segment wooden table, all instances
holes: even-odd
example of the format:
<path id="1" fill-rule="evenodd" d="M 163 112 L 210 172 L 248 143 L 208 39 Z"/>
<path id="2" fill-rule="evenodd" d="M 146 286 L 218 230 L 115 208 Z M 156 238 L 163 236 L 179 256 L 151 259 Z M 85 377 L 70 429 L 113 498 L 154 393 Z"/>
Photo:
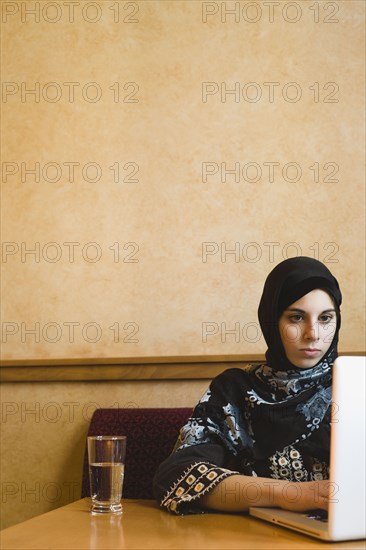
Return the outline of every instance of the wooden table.
<path id="1" fill-rule="evenodd" d="M 163 550 L 181 549 L 208 550 L 219 549 L 226 550 L 239 549 L 256 550 L 269 549 L 288 550 L 325 549 L 328 544 L 261 521 L 245 515 L 214 513 L 184 516 L 173 516 L 159 509 L 155 502 L 144 500 L 123 500 L 123 516 L 92 516 L 89 511 L 89 499 L 83 499 L 6 529 L 0 532 L 0 550 L 26 550 L 30 549 L 45 550 L 110 550 L 114 549 Z M 356 542 L 330 543 L 332 549 L 365 549 L 365 540 Z"/>

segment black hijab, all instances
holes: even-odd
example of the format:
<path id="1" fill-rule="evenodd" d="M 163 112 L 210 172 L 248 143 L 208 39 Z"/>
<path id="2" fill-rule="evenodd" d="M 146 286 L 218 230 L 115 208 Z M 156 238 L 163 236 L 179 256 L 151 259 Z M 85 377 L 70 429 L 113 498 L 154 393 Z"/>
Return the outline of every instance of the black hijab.
<path id="1" fill-rule="evenodd" d="M 287 358 L 282 343 L 278 327 L 280 315 L 290 305 L 312 290 L 321 289 L 326 290 L 333 300 L 337 315 L 337 325 L 332 343 L 327 353 L 320 361 L 327 361 L 330 365 L 337 355 L 338 334 L 341 322 L 340 309 L 342 298 L 338 283 L 327 267 L 319 261 L 308 257 L 296 257 L 287 259 L 276 266 L 267 277 L 258 310 L 258 316 L 262 331 L 268 347 L 266 354 L 267 364 L 277 370 L 287 370 L 295 368 Z"/>

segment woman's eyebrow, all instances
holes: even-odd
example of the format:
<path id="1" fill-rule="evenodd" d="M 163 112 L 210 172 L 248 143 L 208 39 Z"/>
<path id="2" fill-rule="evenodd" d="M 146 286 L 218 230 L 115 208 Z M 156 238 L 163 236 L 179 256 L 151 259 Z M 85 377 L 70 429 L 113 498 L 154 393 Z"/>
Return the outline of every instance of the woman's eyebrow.
<path id="1" fill-rule="evenodd" d="M 306 314 L 306 311 L 299 308 L 294 308 L 288 307 L 290 308 L 286 308 L 285 311 L 299 312 L 302 313 Z M 335 309 L 333 308 L 329 308 L 331 309 L 327 309 L 321 312 L 321 314 L 333 312 L 335 312 Z"/>

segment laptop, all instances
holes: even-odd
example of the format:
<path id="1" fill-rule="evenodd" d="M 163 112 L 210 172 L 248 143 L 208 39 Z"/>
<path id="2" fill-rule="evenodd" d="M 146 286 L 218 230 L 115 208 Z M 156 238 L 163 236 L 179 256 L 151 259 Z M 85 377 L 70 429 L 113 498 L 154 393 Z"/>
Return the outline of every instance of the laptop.
<path id="1" fill-rule="evenodd" d="M 277 508 L 250 507 L 249 513 L 253 516 L 297 531 L 317 538 L 329 541 L 338 541 L 360 539 L 366 538 L 366 468 L 365 464 L 366 456 L 365 450 L 366 428 L 365 390 L 366 386 L 366 358 L 358 356 L 341 356 L 336 359 L 333 368 L 333 403 L 331 429 L 330 472 L 331 494 L 327 519 L 324 511 L 293 512 Z"/>

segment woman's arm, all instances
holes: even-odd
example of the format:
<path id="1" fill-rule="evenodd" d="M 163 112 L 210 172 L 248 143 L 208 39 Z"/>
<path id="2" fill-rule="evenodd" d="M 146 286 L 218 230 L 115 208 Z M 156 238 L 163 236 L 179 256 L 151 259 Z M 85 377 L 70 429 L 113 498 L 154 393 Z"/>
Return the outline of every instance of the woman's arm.
<path id="1" fill-rule="evenodd" d="M 254 477 L 237 474 L 224 479 L 209 493 L 200 498 L 199 503 L 202 508 L 231 512 L 247 512 L 250 506 L 271 507 L 278 507 L 294 511 L 305 511 L 318 508 L 328 510 L 329 491 L 330 481 L 295 482 L 259 477 Z"/>

